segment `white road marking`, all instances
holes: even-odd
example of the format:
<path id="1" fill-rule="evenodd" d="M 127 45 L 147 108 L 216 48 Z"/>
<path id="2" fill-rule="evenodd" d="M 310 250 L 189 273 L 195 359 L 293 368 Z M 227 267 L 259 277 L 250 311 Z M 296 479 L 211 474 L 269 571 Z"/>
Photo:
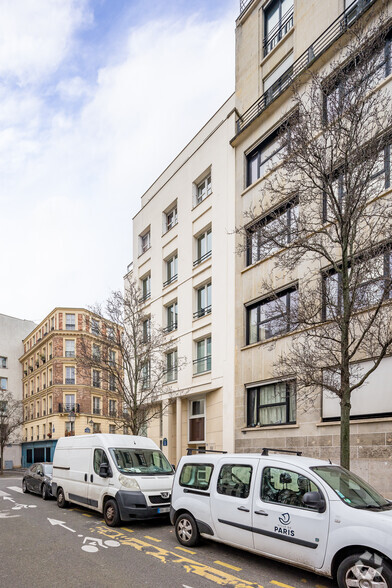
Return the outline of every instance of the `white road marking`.
<path id="1" fill-rule="evenodd" d="M 58 525 L 72 532 L 76 532 L 76 531 L 70 528 L 65 525 L 65 522 L 54 519 L 48 518 L 48 520 L 53 526 Z"/>
<path id="2" fill-rule="evenodd" d="M 9 493 L 5 492 L 0 490 L 0 497 L 6 497 L 10 496 Z"/>
<path id="3" fill-rule="evenodd" d="M 7 489 L 15 491 L 22 494 L 23 492 L 22 488 L 21 488 L 18 486 L 10 486 L 12 487 L 7 487 Z"/>
<path id="4" fill-rule="evenodd" d="M 20 515 L 11 515 L 11 514 L 6 512 L 4 513 L 0 512 L 0 518 L 13 518 L 20 517 Z"/>
<path id="5" fill-rule="evenodd" d="M 6 500 L 10 501 L 15 502 L 13 498 L 12 499 L 9 495 L 7 496 L 3 496 L 3 500 Z"/>

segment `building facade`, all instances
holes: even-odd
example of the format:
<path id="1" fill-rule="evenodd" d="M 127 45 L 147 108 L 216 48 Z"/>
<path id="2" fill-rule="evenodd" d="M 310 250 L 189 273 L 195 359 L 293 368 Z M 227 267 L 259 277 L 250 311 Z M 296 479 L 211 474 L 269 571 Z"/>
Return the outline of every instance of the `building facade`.
<path id="1" fill-rule="evenodd" d="M 22 385 L 24 418 L 23 428 L 22 465 L 27 466 L 38 461 L 52 461 L 54 451 L 58 437 L 94 433 L 122 433 L 121 422 L 122 404 L 116 393 L 115 387 L 108 384 L 108 379 L 103 376 L 104 365 L 99 369 L 86 366 L 83 358 L 86 354 L 83 345 L 88 345 L 92 352 L 100 353 L 100 347 L 113 337 L 113 325 L 87 310 L 72 308 L 56 308 L 23 339 L 23 354 L 19 359 L 23 375 Z M 113 338 L 113 354 L 117 353 Z"/>
<path id="2" fill-rule="evenodd" d="M 382 3 L 371 0 L 252 0 L 240 3 L 242 10 L 236 24 L 236 107 L 239 114 L 235 134 L 232 141 L 236 154 L 236 225 L 244 225 L 244 213 L 252 207 L 257 209 L 257 222 L 267 224 L 279 214 L 289 215 L 288 206 L 279 212 L 282 202 L 265 199 L 260 203 L 260 194 L 274 170 L 277 154 L 281 146 L 278 139 L 279 129 L 293 109 L 291 82 L 310 66 L 314 72 L 326 72 L 344 44 L 344 33 L 356 19 L 370 18 L 373 10 L 375 23 Z M 279 353 L 289 354 L 291 342 L 289 319 L 285 330 L 274 329 L 273 319 L 265 320 L 267 305 L 277 293 L 289 309 L 297 293 L 306 288 L 306 266 L 299 264 L 294 271 L 278 277 L 274 292 L 263 289 L 264 278 L 273 274 L 275 253 L 265 258 L 257 248 L 254 224 L 248 227 L 249 247 L 236 261 L 235 279 L 236 283 L 236 354 L 238 358 L 235 388 L 235 449 L 240 452 L 257 451 L 263 446 L 302 451 L 305 455 L 339 461 L 340 430 L 339 425 L 340 406 L 338 397 L 329 398 L 322 389 L 315 404 L 303 411 L 296 397 L 295 381 L 277 379 L 274 367 Z M 351 414 L 351 468 L 389 496 L 392 478 L 392 390 L 391 386 L 392 358 L 386 357 L 362 389 L 353 394 Z M 387 41 L 385 59 L 380 68 L 380 86 L 385 87 L 391 81 L 390 55 Z M 388 195 L 390 183 L 386 182 L 381 187 Z M 392 8 L 388 2 L 389 17 Z"/>
<path id="3" fill-rule="evenodd" d="M 19 362 L 19 358 L 23 350 L 22 340 L 35 326 L 35 322 L 0 314 L 0 389 L 11 392 L 14 399 L 22 401 L 22 389 L 21 385 L 22 375 L 22 367 Z M 13 467 L 21 467 L 21 445 L 22 437 L 21 433 L 14 435 L 14 442 L 9 444 L 5 447 L 4 458 L 4 468 L 9 469 Z"/>
<path id="4" fill-rule="evenodd" d="M 232 96 L 200 131 L 141 198 L 141 209 L 133 221 L 133 268 L 124 279 L 132 277 L 139 286 L 146 316 L 162 327 L 170 343 L 167 355 L 167 383 L 173 395 L 173 400 L 161 419 L 151 422 L 148 428 L 148 435 L 161 446 L 172 463 L 176 463 L 188 447 L 203 447 L 209 449 L 234 449 L 234 371 L 235 367 L 234 346 L 234 267 L 233 262 L 234 236 L 227 233 L 234 227 L 234 151 L 229 142 L 235 130 L 234 96 Z M 183 368 L 177 370 L 178 358 L 185 358 L 186 362 Z"/>

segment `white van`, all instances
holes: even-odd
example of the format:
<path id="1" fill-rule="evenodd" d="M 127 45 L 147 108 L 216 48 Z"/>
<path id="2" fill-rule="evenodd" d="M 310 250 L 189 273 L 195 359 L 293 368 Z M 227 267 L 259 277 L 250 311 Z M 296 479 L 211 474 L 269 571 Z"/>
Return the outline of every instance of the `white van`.
<path id="1" fill-rule="evenodd" d="M 178 540 L 184 546 L 195 546 L 201 536 L 306 569 L 335 579 L 339 588 L 357 587 L 368 588 L 392 588 L 392 502 L 385 499 L 363 480 L 338 465 L 297 455 L 276 455 L 265 449 L 262 454 L 201 454 L 182 457 L 178 465 L 173 486 L 170 517 Z"/>
<path id="2" fill-rule="evenodd" d="M 111 527 L 119 525 L 123 521 L 160 517 L 169 513 L 171 492 L 174 470 L 164 455 L 153 441 L 147 438 L 138 436 L 109 434 L 91 434 L 58 439 L 53 460 L 52 494 L 57 498 L 57 503 L 60 508 L 65 508 L 69 502 L 85 506 L 103 513 L 106 524 Z"/>

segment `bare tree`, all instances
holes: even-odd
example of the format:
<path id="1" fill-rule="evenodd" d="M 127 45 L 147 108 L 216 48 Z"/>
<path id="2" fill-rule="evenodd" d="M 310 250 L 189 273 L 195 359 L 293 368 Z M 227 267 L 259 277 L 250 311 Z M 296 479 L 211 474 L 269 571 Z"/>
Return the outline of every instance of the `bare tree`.
<path id="1" fill-rule="evenodd" d="M 91 309 L 105 326 L 101 331 L 95 343 L 90 336 L 84 335 L 81 340 L 81 347 L 79 357 L 80 366 L 88 378 L 92 370 L 100 371 L 100 387 L 106 390 L 109 397 L 117 396 L 122 406 L 117 415 L 117 428 L 128 427 L 133 435 L 143 434 L 148 423 L 162 414 L 167 408 L 173 396 L 173 389 L 169 382 L 177 379 L 177 372 L 185 362 L 177 356 L 175 347 L 168 336 L 164 334 L 162 329 L 156 327 L 151 317 L 146 315 L 141 294 L 135 283 L 131 280 L 126 287 L 124 293 L 116 291 L 107 299 L 103 307 L 98 305 Z"/>
<path id="2" fill-rule="evenodd" d="M 0 475 L 3 475 L 4 465 L 3 459 L 4 455 L 4 449 L 7 444 L 18 441 L 19 434 L 19 430 L 23 422 L 23 415 L 22 402 L 16 399 L 12 396 L 11 392 L 0 389 Z"/>
<path id="3" fill-rule="evenodd" d="M 349 38 L 327 73 L 309 72 L 293 85 L 293 108 L 281 134 L 279 157 L 281 163 L 263 184 L 259 208 L 247 212 L 247 225 L 236 230 L 245 235 L 250 262 L 272 256 L 273 269 L 268 278 L 262 280 L 262 292 L 276 292 L 264 309 L 265 323 L 270 330 L 265 338 L 293 330 L 288 352 L 280 355 L 275 365 L 276 375 L 295 378 L 298 402 L 309 406 L 325 389 L 340 400 L 341 465 L 350 468 L 350 440 L 349 429 L 352 394 L 360 388 L 386 355 L 392 352 L 391 302 L 392 298 L 392 201 L 389 193 L 392 132 L 391 96 L 388 89 L 377 84 L 390 73 L 391 59 L 384 20 L 382 16 L 376 26 L 356 25 L 347 34 Z M 290 298 L 291 308 L 279 292 L 281 282 L 292 284 L 296 294 Z M 371 365 L 359 362 L 371 359 Z"/>

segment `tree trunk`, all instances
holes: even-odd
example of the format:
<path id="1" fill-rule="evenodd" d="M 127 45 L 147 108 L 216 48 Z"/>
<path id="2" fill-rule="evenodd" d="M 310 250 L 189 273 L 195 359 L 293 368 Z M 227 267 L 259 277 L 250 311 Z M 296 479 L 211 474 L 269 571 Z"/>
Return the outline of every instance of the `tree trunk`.
<path id="1" fill-rule="evenodd" d="M 0 475 L 3 475 L 3 463 L 4 445 L 2 444 L 0 444 Z"/>
<path id="2" fill-rule="evenodd" d="M 343 391 L 341 402 L 340 442 L 340 464 L 347 469 L 350 469 L 350 412 L 351 408 L 350 399 L 350 394 L 347 386 Z"/>

